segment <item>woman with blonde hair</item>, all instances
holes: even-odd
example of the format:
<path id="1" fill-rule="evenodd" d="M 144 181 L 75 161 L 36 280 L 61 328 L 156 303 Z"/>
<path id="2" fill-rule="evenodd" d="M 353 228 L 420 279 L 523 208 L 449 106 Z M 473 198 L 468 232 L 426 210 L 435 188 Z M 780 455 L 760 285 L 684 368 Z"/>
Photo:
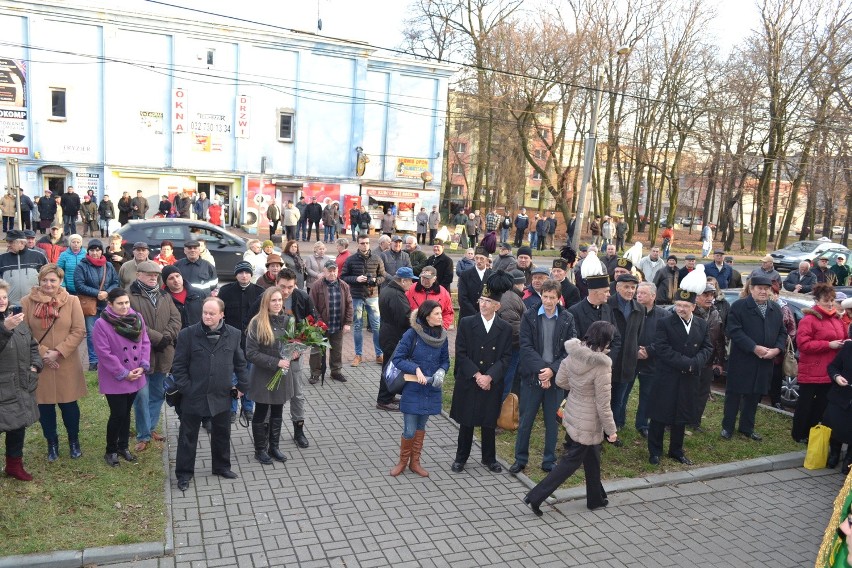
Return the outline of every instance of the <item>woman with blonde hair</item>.
<path id="1" fill-rule="evenodd" d="M 299 363 L 295 362 L 299 357 L 299 353 L 295 351 L 289 359 L 281 356 L 282 341 L 278 338 L 284 335 L 292 317 L 284 312 L 284 299 L 280 289 L 273 287 L 266 290 L 261 297 L 259 310 L 249 323 L 246 334 L 246 358 L 252 364 L 248 397 L 255 402 L 255 410 L 252 422 L 252 431 L 255 448 L 255 457 L 261 464 L 268 465 L 274 460 L 285 462 L 287 458 L 278 448 L 283 420 L 283 406 L 288 400 L 291 404 L 291 410 L 295 416 L 304 410 L 292 406 L 301 406 L 297 401 L 301 400 L 302 389 Z M 281 369 L 285 374 L 276 388 L 269 390 L 267 386 L 270 380 Z"/>
<path id="2" fill-rule="evenodd" d="M 59 406 L 68 436 L 71 459 L 82 457 L 79 438 L 80 409 L 77 401 L 88 393 L 78 349 L 87 336 L 83 312 L 78 299 L 61 286 L 66 273 L 55 264 L 47 264 L 40 270 L 38 278 L 39 285 L 32 288 L 30 293 L 21 300 L 25 320 L 39 346 L 39 352 L 45 364 L 39 375 L 36 397 L 39 408 L 41 426 L 48 445 L 48 461 L 55 461 L 59 455 L 59 447 L 55 405 Z"/>

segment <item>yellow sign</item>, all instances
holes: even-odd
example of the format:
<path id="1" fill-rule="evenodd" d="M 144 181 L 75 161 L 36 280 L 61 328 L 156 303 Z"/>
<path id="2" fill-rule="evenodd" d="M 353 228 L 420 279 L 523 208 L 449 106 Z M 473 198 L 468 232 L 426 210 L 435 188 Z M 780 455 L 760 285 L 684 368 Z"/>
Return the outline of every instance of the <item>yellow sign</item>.
<path id="1" fill-rule="evenodd" d="M 413 178 L 420 179 L 420 174 L 428 170 L 429 160 L 424 158 L 409 158 L 401 157 L 397 159 L 396 177 L 407 178 Z"/>

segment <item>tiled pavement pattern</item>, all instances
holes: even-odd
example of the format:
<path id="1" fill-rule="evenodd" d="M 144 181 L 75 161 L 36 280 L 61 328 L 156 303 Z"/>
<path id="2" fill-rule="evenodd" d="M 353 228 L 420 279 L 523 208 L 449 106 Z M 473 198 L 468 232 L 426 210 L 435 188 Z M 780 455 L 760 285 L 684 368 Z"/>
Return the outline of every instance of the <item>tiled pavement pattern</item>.
<path id="1" fill-rule="evenodd" d="M 520 503 L 525 487 L 508 474 L 494 475 L 478 464 L 478 447 L 463 474 L 450 473 L 457 431 L 449 420 L 439 416 L 430 419 L 423 461 L 432 476 L 424 480 L 408 472 L 393 480 L 386 474 L 397 458 L 402 416 L 374 409 L 378 365 L 370 361 L 355 369 L 344 366 L 350 382 L 306 385 L 309 408 L 306 425 L 311 447 L 299 451 L 289 437 L 281 441 L 289 462 L 265 467 L 255 462 L 247 428 L 234 429 L 232 458 L 240 479 L 229 482 L 209 474 L 209 442 L 202 434 L 195 481 L 184 496 L 176 489 L 171 469 L 175 557 L 119 564 L 125 568 L 319 566 L 597 566 L 657 567 L 661 566 L 796 567 L 812 565 L 841 477 L 838 473 L 795 469 L 611 495 L 609 508 L 590 513 L 582 500 L 544 507 L 545 517 L 538 519 Z M 177 426 L 176 417 L 168 413 L 170 463 L 173 469 Z M 365 355 L 372 352 L 365 336 Z"/>

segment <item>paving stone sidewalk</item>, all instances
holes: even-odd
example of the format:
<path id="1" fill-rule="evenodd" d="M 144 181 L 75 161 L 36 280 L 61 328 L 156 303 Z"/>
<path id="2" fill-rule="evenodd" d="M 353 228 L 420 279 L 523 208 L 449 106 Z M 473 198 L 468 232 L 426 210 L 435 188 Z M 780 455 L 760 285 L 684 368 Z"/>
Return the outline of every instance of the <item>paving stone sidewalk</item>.
<path id="1" fill-rule="evenodd" d="M 138 568 L 317 566 L 375 567 L 386 566 L 614 566 L 645 567 L 694 565 L 728 567 L 767 565 L 792 568 L 812 564 L 842 478 L 837 472 L 793 469 L 611 495 L 609 508 L 589 513 L 583 500 L 545 507 L 545 517 L 536 519 L 520 501 L 526 487 L 507 473 L 494 475 L 478 464 L 478 447 L 462 475 L 448 471 L 455 451 L 457 429 L 441 415 L 429 420 L 423 463 L 432 475 L 424 480 L 409 472 L 395 479 L 386 474 L 397 458 L 402 415 L 374 409 L 379 366 L 371 361 L 355 369 L 347 366 L 352 346 L 350 341 L 344 360 L 349 382 L 307 385 L 309 449 L 299 450 L 288 436 L 281 444 L 289 459 L 285 465 L 263 466 L 255 462 L 247 428 L 236 428 L 232 438 L 232 461 L 241 478 L 231 482 L 210 475 L 209 439 L 202 434 L 195 480 L 185 495 L 176 490 L 173 473 L 178 422 L 171 411 L 167 417 L 175 556 L 113 565 Z M 365 335 L 365 356 L 372 353 L 369 337 Z"/>

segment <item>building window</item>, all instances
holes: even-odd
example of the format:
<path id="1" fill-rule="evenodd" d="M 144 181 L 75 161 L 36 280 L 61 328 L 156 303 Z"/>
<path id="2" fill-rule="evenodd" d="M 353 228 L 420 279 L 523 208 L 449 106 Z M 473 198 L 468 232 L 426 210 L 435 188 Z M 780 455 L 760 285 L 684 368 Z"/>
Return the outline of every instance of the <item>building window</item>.
<path id="1" fill-rule="evenodd" d="M 462 185 L 452 185 L 451 188 L 451 194 L 454 196 L 459 197 L 463 195 L 464 191 L 464 186 Z"/>
<path id="2" fill-rule="evenodd" d="M 535 189 L 530 191 L 530 198 L 533 200 L 538 200 L 539 198 L 539 190 L 537 189 Z"/>
<path id="3" fill-rule="evenodd" d="M 532 177 L 533 180 L 541 180 L 542 178 L 542 177 L 539 171 L 537 171 L 537 170 L 533 172 Z"/>
<path id="4" fill-rule="evenodd" d="M 619 203 L 618 205 L 617 203 L 616 210 L 617 212 L 622 213 L 624 210 L 623 204 Z"/>
<path id="5" fill-rule="evenodd" d="M 464 175 L 464 169 L 462 165 L 457 163 L 452 165 L 452 174 L 455 175 Z"/>
<path id="6" fill-rule="evenodd" d="M 211 66 L 214 65 L 215 53 L 215 49 L 208 49 L 206 52 L 206 59 L 207 65 Z"/>
<path id="7" fill-rule="evenodd" d="M 278 112 L 278 140 L 282 142 L 293 142 L 294 122 L 294 113 L 291 111 L 286 111 L 282 110 Z"/>
<path id="8" fill-rule="evenodd" d="M 51 119 L 56 120 L 64 120 L 67 118 L 66 107 L 66 89 L 62 88 L 51 88 Z"/>
<path id="9" fill-rule="evenodd" d="M 466 143 L 461 142 L 457 142 L 456 145 L 455 149 L 456 153 L 461 154 L 462 154 L 466 153 L 467 149 L 467 147 Z"/>
<path id="10" fill-rule="evenodd" d="M 540 129 L 539 131 L 539 135 L 543 141 L 548 139 L 548 134 L 549 134 L 548 130 L 544 129 Z"/>
<path id="11" fill-rule="evenodd" d="M 545 151 L 540 149 L 538 149 L 534 151 L 534 158 L 540 160 L 546 159 L 545 158 Z"/>

